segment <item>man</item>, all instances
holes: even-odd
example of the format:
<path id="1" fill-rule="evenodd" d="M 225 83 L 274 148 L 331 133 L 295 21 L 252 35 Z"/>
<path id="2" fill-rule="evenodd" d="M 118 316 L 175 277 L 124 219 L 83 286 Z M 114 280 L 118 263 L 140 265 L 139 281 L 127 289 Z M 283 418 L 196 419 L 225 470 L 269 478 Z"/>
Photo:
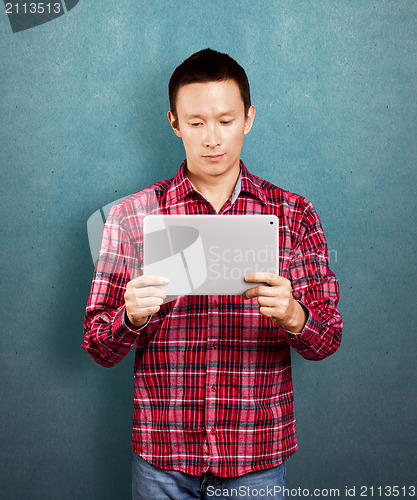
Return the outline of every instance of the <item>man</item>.
<path id="1" fill-rule="evenodd" d="M 249 173 L 240 158 L 243 139 L 252 127 L 256 109 L 251 105 L 248 80 L 243 69 L 228 55 L 207 49 L 191 56 L 174 71 L 169 84 L 170 106 L 168 117 L 174 132 L 183 141 L 186 157 L 176 176 L 133 195 L 113 207 L 106 222 L 100 254 L 86 311 L 84 347 L 93 359 L 104 366 L 114 366 L 136 344 L 133 426 L 133 499 L 244 498 L 282 498 L 285 479 L 284 461 L 297 449 L 290 358 L 290 346 L 307 359 L 320 360 L 333 353 L 340 344 L 342 321 L 337 309 L 338 284 L 328 265 L 328 251 L 319 219 L 312 206 L 306 199 L 283 190 Z M 266 284 L 252 287 L 241 296 L 182 296 L 168 301 L 163 286 L 167 278 L 141 274 L 143 216 L 154 211 L 165 214 L 275 214 L 280 220 L 280 275 L 254 272 L 246 276 L 246 281 Z"/>

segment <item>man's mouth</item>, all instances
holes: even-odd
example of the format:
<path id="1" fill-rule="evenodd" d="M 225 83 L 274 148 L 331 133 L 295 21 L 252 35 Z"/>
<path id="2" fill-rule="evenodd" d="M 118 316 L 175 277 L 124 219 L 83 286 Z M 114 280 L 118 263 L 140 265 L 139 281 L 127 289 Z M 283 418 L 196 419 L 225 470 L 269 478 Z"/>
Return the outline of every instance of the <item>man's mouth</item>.
<path id="1" fill-rule="evenodd" d="M 203 155 L 204 158 L 209 161 L 218 161 L 223 158 L 224 154 L 216 154 L 214 155 Z"/>

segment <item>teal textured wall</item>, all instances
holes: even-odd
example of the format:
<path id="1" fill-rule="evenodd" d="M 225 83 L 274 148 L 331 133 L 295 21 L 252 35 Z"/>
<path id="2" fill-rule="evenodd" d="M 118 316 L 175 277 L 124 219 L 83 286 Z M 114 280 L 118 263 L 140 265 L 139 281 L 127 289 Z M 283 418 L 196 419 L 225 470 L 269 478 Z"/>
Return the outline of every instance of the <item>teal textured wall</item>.
<path id="1" fill-rule="evenodd" d="M 316 364 L 293 355 L 296 412 L 300 450 L 287 462 L 288 488 L 340 488 L 341 499 L 347 486 L 415 485 L 417 437 L 416 262 L 416 41 L 417 3 L 412 0 L 382 0 L 375 2 L 354 0 L 222 1 L 144 2 L 140 0 L 66 2 L 66 9 L 58 18 L 14 32 L 4 9 L 0 13 L 0 103 L 1 123 L 0 146 L 2 223 L 1 362 L 1 418 L 0 481 L 3 499 L 37 499 L 124 500 L 130 496 L 131 426 L 133 353 L 110 371 L 94 364 L 81 348 L 83 317 L 93 271 L 86 230 L 87 218 L 101 206 L 175 174 L 184 155 L 181 143 L 171 131 L 165 114 L 168 108 L 167 83 L 174 67 L 194 51 L 207 47 L 230 53 L 248 72 L 257 113 L 253 129 L 245 139 L 242 158 L 251 172 L 310 199 L 321 217 L 331 253 L 331 266 L 341 282 L 340 308 L 345 325 L 341 349 L 333 356 Z"/>

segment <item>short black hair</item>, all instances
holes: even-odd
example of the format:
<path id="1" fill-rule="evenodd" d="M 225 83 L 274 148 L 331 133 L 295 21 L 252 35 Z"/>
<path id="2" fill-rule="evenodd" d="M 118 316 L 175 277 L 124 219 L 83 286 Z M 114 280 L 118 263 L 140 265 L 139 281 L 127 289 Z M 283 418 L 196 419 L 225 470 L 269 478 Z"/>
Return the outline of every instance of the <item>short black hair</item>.
<path id="1" fill-rule="evenodd" d="M 188 84 L 232 80 L 236 82 L 239 88 L 244 105 L 245 111 L 245 116 L 247 116 L 251 103 L 249 82 L 246 74 L 243 68 L 232 58 L 227 54 L 223 53 L 207 48 L 193 54 L 177 67 L 170 78 L 169 85 L 169 98 L 171 111 L 177 119 L 176 101 L 179 89 Z"/>

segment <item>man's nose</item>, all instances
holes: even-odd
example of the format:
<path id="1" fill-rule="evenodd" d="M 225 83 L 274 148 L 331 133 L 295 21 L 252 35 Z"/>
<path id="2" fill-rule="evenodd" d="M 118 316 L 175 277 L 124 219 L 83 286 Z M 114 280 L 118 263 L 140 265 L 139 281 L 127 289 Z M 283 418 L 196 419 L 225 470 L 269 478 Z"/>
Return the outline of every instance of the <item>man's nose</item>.
<path id="1" fill-rule="evenodd" d="M 221 141 L 221 139 L 219 131 L 216 126 L 208 126 L 205 128 L 204 143 L 207 147 L 214 148 L 219 145 L 220 145 Z"/>

